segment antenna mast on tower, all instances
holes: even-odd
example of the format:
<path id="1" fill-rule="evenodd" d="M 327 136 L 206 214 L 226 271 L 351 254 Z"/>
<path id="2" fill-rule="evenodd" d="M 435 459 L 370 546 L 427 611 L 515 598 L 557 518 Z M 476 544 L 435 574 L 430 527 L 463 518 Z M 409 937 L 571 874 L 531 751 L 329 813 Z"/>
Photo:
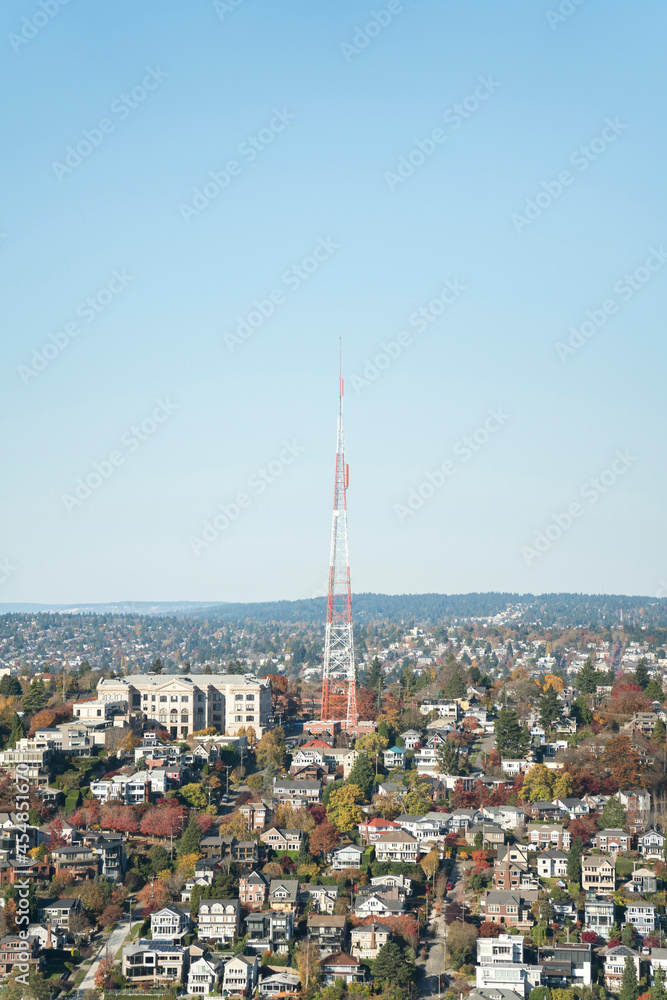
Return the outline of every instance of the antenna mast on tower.
<path id="1" fill-rule="evenodd" d="M 321 720 L 344 722 L 346 728 L 357 724 L 356 688 L 347 520 L 346 492 L 349 484 L 349 468 L 345 461 L 345 446 L 343 428 L 343 395 L 344 387 L 339 346 L 339 411 L 337 427 L 337 448 L 327 610 L 323 672 Z"/>

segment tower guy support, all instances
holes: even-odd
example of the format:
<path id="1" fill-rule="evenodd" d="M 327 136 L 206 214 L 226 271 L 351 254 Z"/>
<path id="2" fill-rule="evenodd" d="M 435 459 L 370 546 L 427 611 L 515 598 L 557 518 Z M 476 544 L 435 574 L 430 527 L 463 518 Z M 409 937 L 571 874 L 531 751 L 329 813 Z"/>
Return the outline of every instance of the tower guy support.
<path id="1" fill-rule="evenodd" d="M 347 521 L 346 491 L 349 484 L 349 468 L 345 461 L 345 446 L 343 428 L 343 378 L 339 370 L 339 411 L 337 427 L 337 448 L 327 610 L 323 672 L 323 682 L 321 716 L 322 721 L 340 721 L 346 729 L 357 724 L 356 689 Z"/>

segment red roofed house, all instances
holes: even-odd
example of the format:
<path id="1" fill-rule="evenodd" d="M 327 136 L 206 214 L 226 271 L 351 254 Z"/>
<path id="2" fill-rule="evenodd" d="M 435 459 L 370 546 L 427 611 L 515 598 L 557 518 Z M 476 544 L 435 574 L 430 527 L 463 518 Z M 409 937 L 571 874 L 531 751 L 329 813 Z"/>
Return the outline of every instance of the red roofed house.
<path id="1" fill-rule="evenodd" d="M 348 983 L 363 982 L 365 978 L 365 973 L 359 959 L 339 951 L 324 958 L 321 963 L 323 982 L 328 985 L 334 984 L 337 979 L 341 979 Z"/>

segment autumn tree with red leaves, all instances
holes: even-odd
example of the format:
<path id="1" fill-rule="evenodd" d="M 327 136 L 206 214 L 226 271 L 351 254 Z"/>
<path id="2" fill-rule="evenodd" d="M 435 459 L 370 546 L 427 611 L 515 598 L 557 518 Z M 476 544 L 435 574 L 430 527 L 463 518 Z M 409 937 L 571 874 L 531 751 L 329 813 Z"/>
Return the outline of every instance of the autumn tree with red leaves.
<path id="1" fill-rule="evenodd" d="M 602 765 L 609 773 L 610 778 L 620 790 L 635 787 L 640 781 L 642 773 L 641 760 L 638 752 L 633 748 L 631 740 L 628 736 L 620 735 L 609 740 L 601 760 Z"/>
<path id="2" fill-rule="evenodd" d="M 154 879 L 151 882 L 146 884 L 137 894 L 137 900 L 142 904 L 144 916 L 147 916 L 165 906 L 170 900 L 170 895 L 168 889 L 162 881 Z"/>
<path id="3" fill-rule="evenodd" d="M 325 855 L 334 849 L 338 843 L 340 835 L 337 829 L 331 824 L 325 821 L 315 828 L 309 836 L 309 850 L 311 854 L 318 857 Z"/>

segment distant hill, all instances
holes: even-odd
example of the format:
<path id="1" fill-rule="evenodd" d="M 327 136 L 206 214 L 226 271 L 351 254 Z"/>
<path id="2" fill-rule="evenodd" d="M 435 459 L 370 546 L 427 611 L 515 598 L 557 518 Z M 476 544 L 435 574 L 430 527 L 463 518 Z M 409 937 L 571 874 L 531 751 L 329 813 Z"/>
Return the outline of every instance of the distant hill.
<path id="1" fill-rule="evenodd" d="M 210 607 L 220 608 L 225 606 L 222 602 L 158 602 L 120 601 L 118 602 L 70 604 L 4 603 L 0 603 L 0 614 L 17 613 L 47 613 L 52 612 L 86 614 L 128 614 L 151 615 L 189 615 L 193 610 L 204 609 Z"/>
<path id="2" fill-rule="evenodd" d="M 643 596 L 570 594 L 558 593 L 540 595 L 490 592 L 447 595 L 434 593 L 394 595 L 363 593 L 353 595 L 353 611 L 356 622 L 384 620 L 402 622 L 434 623 L 511 614 L 517 621 L 539 622 L 544 626 L 592 625 L 597 627 L 623 623 L 631 626 L 644 625 L 667 627 L 667 599 Z M 0 604 L 0 614 L 19 613 L 125 614 L 179 617 L 237 622 L 243 621 L 323 624 L 326 613 L 326 597 L 299 600 L 247 603 L 197 602 L 117 602 L 70 605 Z"/>

